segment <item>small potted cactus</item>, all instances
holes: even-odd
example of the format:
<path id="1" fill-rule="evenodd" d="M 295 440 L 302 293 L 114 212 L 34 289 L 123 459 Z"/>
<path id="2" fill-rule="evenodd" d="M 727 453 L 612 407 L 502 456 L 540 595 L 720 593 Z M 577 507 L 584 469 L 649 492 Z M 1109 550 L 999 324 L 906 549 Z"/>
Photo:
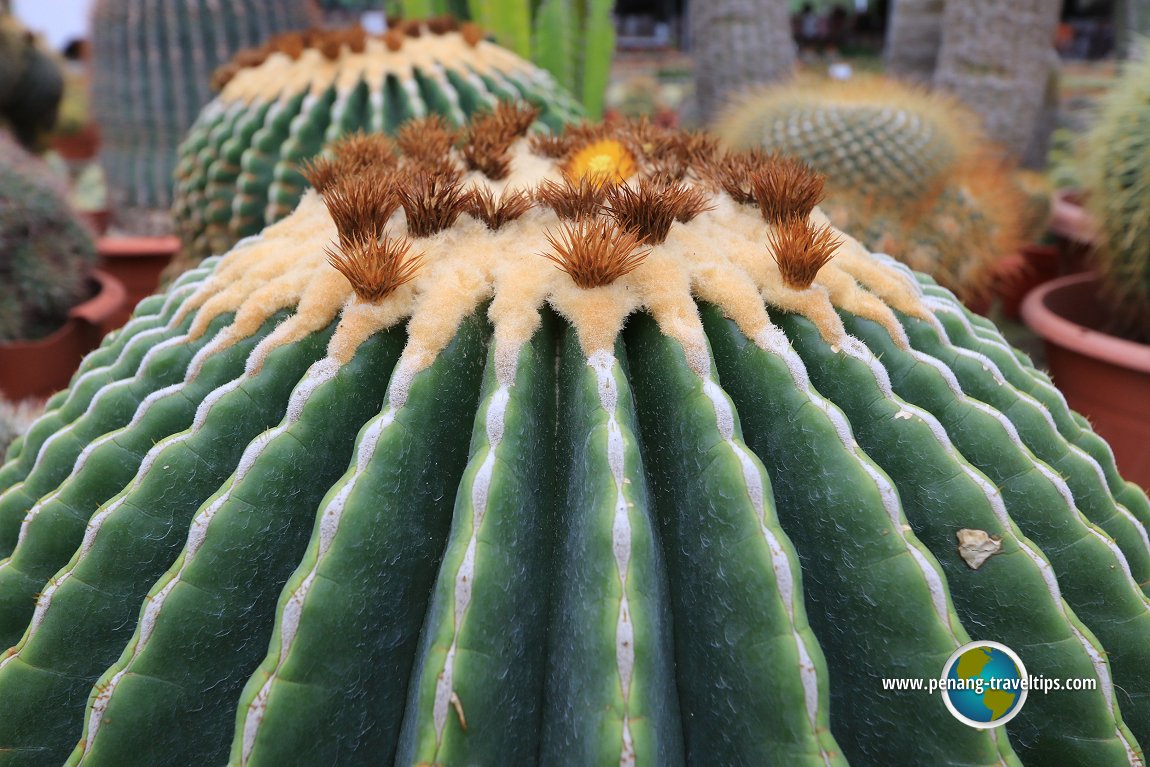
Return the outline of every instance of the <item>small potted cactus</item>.
<path id="1" fill-rule="evenodd" d="M 110 275 L 95 269 L 96 249 L 89 230 L 68 207 L 62 196 L 51 186 L 28 171 L 0 163 L 0 393 L 14 400 L 33 395 L 46 396 L 64 387 L 84 354 L 99 344 L 103 324 L 123 305 L 124 287 Z"/>
<path id="2" fill-rule="evenodd" d="M 349 137 L 307 169 L 311 190 L 290 215 L 183 275 L 86 360 L 71 389 L 54 398 L 0 471 L 0 753 L 48 764 L 114 765 L 555 764 L 601 765 L 1136 765 L 1150 734 L 1150 577 L 1150 500 L 1118 474 L 1105 444 L 1066 407 L 1057 390 L 985 320 L 968 313 L 950 292 L 834 229 L 818 207 L 824 180 L 800 162 L 754 153 L 723 154 L 709 137 L 635 125 L 584 126 L 529 137 L 535 110 L 505 106 L 479 117 L 463 132 L 426 118 L 400 136 Z M 974 637 L 1014 646 L 1033 676 L 1089 678 L 1083 689 L 1031 695 L 1006 727 L 976 730 L 952 717 L 937 694 L 883 691 L 882 678 L 937 678 L 948 658 Z"/>
<path id="3" fill-rule="evenodd" d="M 795 154 L 828 176 L 828 200 L 825 208 L 834 223 L 877 250 L 885 252 L 930 275 L 970 305 L 987 306 L 1002 271 L 999 262 L 1023 244 L 1026 196 L 979 125 L 978 115 L 952 97 L 874 75 L 857 75 L 846 81 L 806 78 L 761 90 L 731 104 L 714 127 L 726 145 L 739 149 L 757 148 Z"/>
<path id="4" fill-rule="evenodd" d="M 1147 137 L 1150 133 L 1150 61 L 1145 56 L 1130 61 L 1102 104 L 1094 126 L 1085 138 L 1081 171 L 1088 209 L 1096 226 L 1092 259 L 1096 272 L 1069 276 L 1046 284 L 1028 297 L 1023 313 L 1028 324 L 1046 340 L 1051 370 L 1072 405 L 1091 418 L 1098 430 L 1110 441 L 1125 472 L 1145 487 L 1150 487 L 1150 157 L 1147 153 Z"/>

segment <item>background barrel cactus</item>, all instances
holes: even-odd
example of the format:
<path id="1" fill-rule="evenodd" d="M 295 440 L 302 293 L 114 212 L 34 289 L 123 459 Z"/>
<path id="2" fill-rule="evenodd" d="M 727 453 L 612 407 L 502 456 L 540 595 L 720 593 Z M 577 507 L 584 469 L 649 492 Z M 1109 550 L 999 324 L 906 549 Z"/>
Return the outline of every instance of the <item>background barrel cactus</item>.
<path id="1" fill-rule="evenodd" d="M 101 128 L 101 158 L 118 219 L 135 231 L 171 228 L 166 211 L 172 203 L 172 175 L 176 162 L 176 149 L 201 108 L 212 98 L 211 79 L 214 70 L 228 62 L 237 51 L 260 43 L 276 33 L 310 26 L 318 21 L 318 13 L 309 0 L 191 0 L 157 3 L 146 0 L 98 0 L 92 10 L 92 114 Z"/>
<path id="2" fill-rule="evenodd" d="M 91 234 L 69 208 L 49 170 L 9 141 L 0 138 L 0 341 L 29 340 L 46 336 L 65 323 L 71 308 L 91 296 L 90 273 L 96 262 L 96 250 Z"/>
<path id="3" fill-rule="evenodd" d="M 280 36 L 261 49 L 245 52 L 221 72 L 222 92 L 203 111 L 180 149 L 174 212 L 184 251 L 176 268 L 190 266 L 208 255 L 222 253 L 241 238 L 256 233 L 293 210 L 307 186 L 300 166 L 320 152 L 326 142 L 355 131 L 395 133 L 409 119 L 438 113 L 450 125 L 461 125 L 469 115 L 503 100 L 525 99 L 541 108 L 540 121 L 553 130 L 581 115 L 578 105 L 545 72 L 504 49 L 483 40 L 483 32 L 471 24 L 461 31 L 452 19 L 442 18 L 426 22 L 404 22 L 379 39 L 357 28 Z"/>
<path id="4" fill-rule="evenodd" d="M 1150 734 L 1150 619 L 1147 497 L 1118 476 L 1108 450 L 1028 360 L 945 290 L 830 228 L 816 207 L 823 182 L 804 165 L 754 153 L 721 155 L 708 138 L 638 127 L 573 127 L 560 136 L 522 137 L 535 114 L 507 106 L 474 122 L 458 149 L 437 120 L 417 122 L 401 156 L 387 137 L 349 139 L 309 173 L 316 185 L 293 214 L 138 305 L 134 320 L 89 357 L 0 472 L 0 647 L 0 757 L 4 764 L 370 764 L 1018 764 L 1133 765 Z M 937 677 L 949 655 L 974 636 L 1015 647 L 1032 674 L 1093 679 L 1095 689 L 1033 696 L 1005 730 L 975 730 L 953 719 L 937 696 L 883 691 L 882 677 Z"/>
<path id="5" fill-rule="evenodd" d="M 1096 264 L 1102 280 L 1102 288 L 1113 308 L 1114 324 L 1109 330 L 1150 344 L 1150 158 L 1148 154 L 1150 122 L 1150 57 L 1143 55 L 1130 61 L 1123 73 L 1105 98 L 1093 127 L 1083 142 L 1084 154 L 1080 172 L 1089 208 L 1098 222 Z M 1143 45 L 1143 53 L 1150 51 L 1150 46 Z"/>
<path id="6" fill-rule="evenodd" d="M 931 276 L 967 301 L 984 295 L 990 284 L 994 263 L 1020 245 L 1026 229 L 1024 196 L 979 126 L 977 115 L 950 97 L 875 76 L 857 76 L 845 82 L 809 79 L 765 89 L 729 106 L 715 128 L 726 144 L 739 149 L 757 147 L 799 156 L 828 177 L 828 204 L 824 207 L 834 223 L 877 250 L 884 251 Z"/>

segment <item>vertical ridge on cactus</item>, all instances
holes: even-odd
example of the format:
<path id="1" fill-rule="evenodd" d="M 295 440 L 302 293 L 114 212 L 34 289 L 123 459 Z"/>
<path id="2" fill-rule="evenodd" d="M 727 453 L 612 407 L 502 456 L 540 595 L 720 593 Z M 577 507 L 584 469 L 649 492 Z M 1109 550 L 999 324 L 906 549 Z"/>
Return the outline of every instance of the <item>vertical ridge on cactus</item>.
<path id="1" fill-rule="evenodd" d="M 641 246 L 646 256 L 624 273 L 581 285 L 540 254 L 561 229 L 630 237 L 600 200 L 569 220 L 536 194 L 520 214 L 494 229 L 480 217 L 458 215 L 415 243 L 423 261 L 409 281 L 382 297 L 363 293 L 327 261 L 325 251 L 370 230 L 377 246 L 417 236 L 405 210 L 340 231 L 322 196 L 309 191 L 293 214 L 180 279 L 88 358 L 68 391 L 54 398 L 0 474 L 0 761 L 101 765 L 225 762 L 236 765 L 360 763 L 799 764 L 1138 765 L 1150 728 L 1150 601 L 1140 584 L 1150 583 L 1150 501 L 1118 475 L 1106 446 L 1067 406 L 1052 383 L 945 289 L 829 227 L 820 209 L 789 218 L 809 246 L 817 231 L 832 259 L 788 285 L 786 257 L 767 257 L 782 228 L 762 216 L 761 201 L 715 187 L 715 155 L 685 169 L 679 184 L 702 195 L 707 207 Z M 1018 651 L 1032 675 L 1093 679 L 1094 689 L 1032 696 L 1005 729 L 978 731 L 955 720 L 935 697 L 883 691 L 882 677 L 937 677 L 949 655 L 972 638 L 1003 641 Z M 454 169 L 462 202 L 531 189 L 574 189 L 567 160 L 604 138 L 627 148 L 635 169 L 619 186 L 650 186 L 668 136 L 642 126 L 567 132 L 560 157 L 540 157 L 527 137 L 513 142 L 505 180 L 465 170 L 460 148 L 438 159 Z M 378 193 L 387 197 L 427 169 L 401 157 Z M 973 568 L 958 537 L 981 533 L 1001 547 Z"/>

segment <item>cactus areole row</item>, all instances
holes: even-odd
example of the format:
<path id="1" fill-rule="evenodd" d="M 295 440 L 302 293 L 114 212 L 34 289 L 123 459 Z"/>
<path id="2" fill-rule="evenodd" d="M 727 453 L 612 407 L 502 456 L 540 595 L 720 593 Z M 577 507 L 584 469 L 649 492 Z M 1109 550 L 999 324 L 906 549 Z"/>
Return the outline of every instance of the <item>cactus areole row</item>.
<path id="1" fill-rule="evenodd" d="M 556 136 L 526 136 L 535 110 L 505 106 L 476 120 L 462 137 L 440 120 L 420 120 L 397 138 L 352 136 L 307 169 L 314 184 L 294 213 L 141 304 L 133 320 L 92 355 L 0 467 L 0 646 L 0 764 L 116 765 L 544 764 L 601 765 L 1136 765 L 1150 735 L 1150 556 L 1147 497 L 1117 475 L 1110 453 L 1040 372 L 944 290 L 828 227 L 818 208 L 823 180 L 799 163 L 760 153 L 721 154 L 708 138 L 639 126 L 577 127 Z M 936 694 L 884 691 L 882 678 L 937 678 L 950 654 L 975 637 L 1014 647 L 1032 675 L 1092 679 L 1092 690 L 1033 695 L 1006 728 L 979 731 L 954 719 Z"/>
<path id="2" fill-rule="evenodd" d="M 244 51 L 217 73 L 218 96 L 204 108 L 179 149 L 173 212 L 187 267 L 208 256 L 223 253 L 243 237 L 253 235 L 292 212 L 308 186 L 298 166 L 322 152 L 324 145 L 355 131 L 394 133 L 408 120 L 439 114 L 452 125 L 462 126 L 471 115 L 503 101 L 525 100 L 540 107 L 540 127 L 555 130 L 582 117 L 582 109 L 544 70 L 485 39 L 480 27 L 448 18 L 404 21 L 381 36 L 367 35 L 361 27 L 283 34 L 254 49 Z"/>

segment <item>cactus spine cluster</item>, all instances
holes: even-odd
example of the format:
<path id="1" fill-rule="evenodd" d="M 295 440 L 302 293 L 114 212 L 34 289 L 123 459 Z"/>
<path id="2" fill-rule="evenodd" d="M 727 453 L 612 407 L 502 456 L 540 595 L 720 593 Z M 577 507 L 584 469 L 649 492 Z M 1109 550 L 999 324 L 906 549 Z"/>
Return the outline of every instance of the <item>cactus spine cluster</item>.
<path id="1" fill-rule="evenodd" d="M 932 277 L 967 301 L 982 296 L 990 286 L 993 264 L 1019 246 L 1027 224 L 1022 193 L 978 126 L 977 116 L 951 98 L 873 76 L 857 76 L 846 82 L 805 80 L 760 91 L 732 105 L 719 120 L 716 130 L 728 145 L 741 149 L 757 147 L 799 156 L 828 177 L 829 202 L 825 208 L 835 224 L 880 251 L 884 251 Z"/>
<path id="2" fill-rule="evenodd" d="M 50 173 L 12 143 L 0 152 L 0 309 L 0 341 L 33 340 L 49 334 L 66 322 L 69 310 L 90 296 L 90 272 L 96 261 L 96 250 L 90 232 L 77 218 L 51 180 L 38 175 Z"/>
<path id="3" fill-rule="evenodd" d="M 172 203 L 172 176 L 176 161 L 176 149 L 201 108 L 212 98 L 211 80 L 214 70 L 228 62 L 238 50 L 255 45 L 278 32 L 307 27 L 318 20 L 309 0 L 183 0 L 179 2 L 150 2 L 146 0 L 97 0 L 92 13 L 92 104 L 94 117 L 101 127 L 101 156 L 113 202 L 126 226 L 152 226 L 131 217 L 135 211 L 166 211 Z"/>
<path id="4" fill-rule="evenodd" d="M 1150 344 L 1150 155 L 1150 59 L 1143 56 L 1132 59 L 1105 99 L 1093 127 L 1085 139 L 1081 178 L 1088 195 L 1088 206 L 1098 222 L 1097 266 L 1109 304 L 1113 307 L 1114 324 L 1109 330 Z"/>
<path id="5" fill-rule="evenodd" d="M 182 264 L 188 267 L 208 255 L 222 253 L 243 237 L 252 235 L 291 212 L 308 186 L 301 166 L 321 152 L 325 143 L 357 131 L 395 133 L 408 120 L 438 113 L 449 125 L 462 125 L 470 115 L 502 101 L 523 99 L 540 107 L 540 124 L 553 130 L 580 118 L 579 106 L 541 69 L 484 39 L 480 29 L 441 18 L 426 22 L 404 22 L 381 37 L 369 36 L 360 28 L 279 36 L 260 49 L 245 52 L 220 74 L 228 78 L 219 96 L 205 107 L 180 148 L 174 216 L 183 245 Z"/>
<path id="6" fill-rule="evenodd" d="M 708 138 L 635 126 L 595 127 L 525 138 L 532 113 L 505 107 L 474 122 L 457 147 L 437 120 L 420 121 L 399 148 L 384 136 L 344 142 L 293 214 L 181 278 L 89 357 L 0 473 L 0 647 L 0 760 L 5 764 L 205 764 L 790 764 L 1136 765 L 1150 734 L 1150 686 L 1149 501 L 1118 475 L 1108 450 L 1029 361 L 943 289 L 831 228 L 817 207 L 823 181 L 801 164 L 755 153 L 721 154 Z M 1033 696 L 1005 730 L 975 730 L 953 719 L 935 695 L 884 691 L 882 677 L 937 677 L 947 657 L 974 636 L 1014 646 L 1032 674 L 1093 679 L 1093 689 Z M 997 544 L 993 556 L 970 558 L 958 544 L 973 534 Z"/>

